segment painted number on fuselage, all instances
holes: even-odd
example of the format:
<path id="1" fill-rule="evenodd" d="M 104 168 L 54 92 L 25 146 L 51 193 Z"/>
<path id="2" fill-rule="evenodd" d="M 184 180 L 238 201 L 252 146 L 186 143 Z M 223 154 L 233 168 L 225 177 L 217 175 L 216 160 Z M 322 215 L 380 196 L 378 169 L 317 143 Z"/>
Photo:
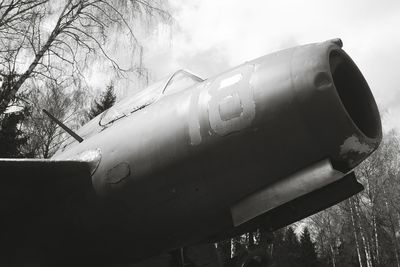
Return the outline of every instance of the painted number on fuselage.
<path id="1" fill-rule="evenodd" d="M 253 98 L 253 91 L 249 81 L 254 67 L 251 65 L 245 65 L 237 69 L 223 75 L 201 88 L 199 93 L 194 93 L 192 97 L 192 105 L 196 105 L 195 108 L 196 112 L 191 116 L 189 121 L 190 125 L 189 130 L 192 145 L 200 144 L 202 138 L 200 126 L 200 114 L 206 106 L 208 115 L 208 122 L 206 127 L 210 128 L 207 132 L 223 136 L 239 131 L 250 126 L 255 116 L 255 104 Z"/>

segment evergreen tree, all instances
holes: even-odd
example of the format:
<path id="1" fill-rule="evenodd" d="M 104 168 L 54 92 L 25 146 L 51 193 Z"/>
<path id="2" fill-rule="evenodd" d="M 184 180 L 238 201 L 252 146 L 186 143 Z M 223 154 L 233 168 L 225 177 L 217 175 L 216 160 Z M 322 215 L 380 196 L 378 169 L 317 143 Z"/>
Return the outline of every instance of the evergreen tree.
<path id="1" fill-rule="evenodd" d="M 286 230 L 285 237 L 285 242 L 284 242 L 287 253 L 286 257 L 287 263 L 287 264 L 283 266 L 299 266 L 300 252 L 300 244 L 296 235 L 292 227 L 290 227 Z"/>
<path id="2" fill-rule="evenodd" d="M 285 257 L 285 254 L 286 252 L 284 248 L 285 228 L 281 229 L 279 229 L 274 232 L 273 231 L 271 243 L 270 255 L 269 255 L 272 260 L 275 261 L 280 258 Z M 269 246 L 265 246 L 266 249 Z"/>
<path id="3" fill-rule="evenodd" d="M 300 265 L 306 267 L 311 267 L 318 266 L 317 260 L 317 256 L 315 248 L 315 246 L 312 240 L 311 241 L 310 233 L 307 227 L 305 227 L 301 235 L 300 240 Z"/>
<path id="4" fill-rule="evenodd" d="M 292 227 L 288 227 L 285 232 L 280 230 L 274 233 L 274 250 L 272 260 L 272 266 L 298 267 L 301 266 L 299 262 L 300 256 L 300 244 L 294 231 Z"/>
<path id="5" fill-rule="evenodd" d="M 102 93 L 99 101 L 94 100 L 94 102 L 92 105 L 88 115 L 90 120 L 91 119 L 92 119 L 114 105 L 116 100 L 116 96 L 114 91 L 114 87 L 113 83 L 110 83 L 106 88 L 105 92 Z"/>
<path id="6" fill-rule="evenodd" d="M 5 114 L 3 114 L 0 123 L 0 158 L 16 158 L 25 156 L 21 152 L 21 146 L 27 142 L 27 138 L 24 134 L 20 128 L 21 123 L 24 119 L 27 114 L 27 110 L 23 110 L 23 111 Z"/>

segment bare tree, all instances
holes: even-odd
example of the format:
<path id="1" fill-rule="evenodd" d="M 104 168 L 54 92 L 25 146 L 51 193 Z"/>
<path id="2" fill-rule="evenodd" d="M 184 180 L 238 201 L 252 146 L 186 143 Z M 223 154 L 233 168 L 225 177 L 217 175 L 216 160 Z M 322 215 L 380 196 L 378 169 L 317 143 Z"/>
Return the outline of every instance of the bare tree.
<path id="1" fill-rule="evenodd" d="M 365 190 L 342 203 L 311 217 L 308 221 L 311 225 L 317 238 L 316 240 L 321 254 L 329 255 L 330 260 L 325 260 L 333 266 L 336 257 L 340 260 L 351 257 L 347 264 L 371 267 L 372 266 L 400 266 L 400 244 L 397 236 L 400 230 L 400 140 L 396 131 L 390 131 L 385 133 L 382 143 L 376 152 L 356 168 L 357 176 L 364 186 Z M 335 244 L 342 248 L 336 252 L 328 253 L 330 247 L 334 248 Z"/>
<path id="2" fill-rule="evenodd" d="M 95 57 L 105 58 L 116 73 L 135 70 L 122 68 L 110 55 L 107 47 L 114 31 L 125 32 L 130 38 L 132 47 L 140 47 L 140 43 L 136 37 L 133 25 L 141 17 L 146 19 L 157 16 L 167 21 L 171 16 L 165 10 L 161 0 L 73 0 L 53 1 L 43 0 L 39 1 L 29 0 L 3 0 L 0 4 L 0 74 L 3 79 L 0 94 L 0 115 L 4 112 L 21 88 L 29 78 L 38 77 L 48 80 L 58 80 L 65 72 L 71 77 L 76 77 L 82 75 L 82 70 L 88 67 L 88 63 Z"/>

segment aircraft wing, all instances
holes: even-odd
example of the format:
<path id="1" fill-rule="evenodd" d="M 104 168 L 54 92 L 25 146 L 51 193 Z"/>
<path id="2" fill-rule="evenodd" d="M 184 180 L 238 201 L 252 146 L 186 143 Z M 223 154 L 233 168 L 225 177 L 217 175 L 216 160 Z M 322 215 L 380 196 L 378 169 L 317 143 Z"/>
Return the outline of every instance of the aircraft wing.
<path id="1" fill-rule="evenodd" d="M 30 216 L 43 213 L 55 207 L 69 198 L 73 197 L 86 191 L 91 185 L 91 174 L 90 162 L 81 160 L 62 160 L 40 159 L 0 159 L 0 212 L 3 218 L 11 222 L 17 219 L 26 219 Z"/>

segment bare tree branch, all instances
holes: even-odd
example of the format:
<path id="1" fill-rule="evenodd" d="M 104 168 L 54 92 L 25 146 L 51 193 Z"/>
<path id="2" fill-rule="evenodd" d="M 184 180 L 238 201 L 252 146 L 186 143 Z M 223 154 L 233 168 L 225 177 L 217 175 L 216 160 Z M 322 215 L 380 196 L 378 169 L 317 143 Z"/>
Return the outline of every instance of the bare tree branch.
<path id="1" fill-rule="evenodd" d="M 32 77 L 42 77 L 49 80 L 52 72 L 66 73 L 81 76 L 83 71 L 88 65 L 91 58 L 100 57 L 107 60 L 117 75 L 121 75 L 133 69 L 121 67 L 117 61 L 111 57 L 107 47 L 110 40 L 110 32 L 115 29 L 126 31 L 131 38 L 132 47 L 141 47 L 132 27 L 133 20 L 140 16 L 147 18 L 156 16 L 166 20 L 170 19 L 169 13 L 163 9 L 160 0 L 132 0 L 128 1 L 114 0 L 109 1 L 103 0 L 65 0 L 61 2 L 51 2 L 47 0 L 3 0 L 0 4 L 0 74 L 4 82 L 0 89 L 0 114 L 2 114 L 26 81 Z M 57 17 L 54 18 L 54 6 L 61 3 Z M 51 31 L 46 30 L 43 26 L 44 22 L 53 25 Z M 19 62 L 19 58 L 30 61 L 25 63 Z"/>

